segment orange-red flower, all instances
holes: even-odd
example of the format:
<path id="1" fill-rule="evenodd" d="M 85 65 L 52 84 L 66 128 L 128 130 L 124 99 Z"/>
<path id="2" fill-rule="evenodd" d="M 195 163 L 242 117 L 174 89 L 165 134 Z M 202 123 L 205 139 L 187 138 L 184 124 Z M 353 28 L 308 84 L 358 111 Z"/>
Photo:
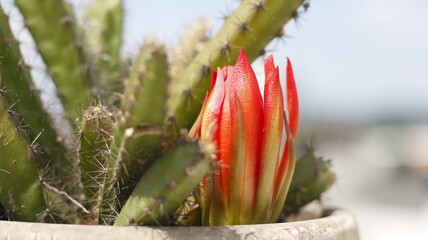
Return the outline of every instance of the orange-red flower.
<path id="1" fill-rule="evenodd" d="M 216 170 L 202 181 L 198 197 L 200 206 L 202 210 L 202 220 L 204 225 L 223 225 L 272 222 L 277 220 L 283 207 L 295 164 L 295 156 L 294 141 L 297 133 L 298 123 L 298 98 L 291 65 L 288 60 L 287 73 L 287 98 L 288 120 L 285 113 L 283 98 L 279 77 L 279 69 L 275 67 L 273 57 L 268 57 L 264 62 L 265 74 L 264 98 L 262 98 L 256 77 L 243 49 L 235 65 L 223 67 L 213 74 L 211 89 L 205 100 L 200 114 L 189 135 L 203 139 L 211 139 L 217 147 Z"/>

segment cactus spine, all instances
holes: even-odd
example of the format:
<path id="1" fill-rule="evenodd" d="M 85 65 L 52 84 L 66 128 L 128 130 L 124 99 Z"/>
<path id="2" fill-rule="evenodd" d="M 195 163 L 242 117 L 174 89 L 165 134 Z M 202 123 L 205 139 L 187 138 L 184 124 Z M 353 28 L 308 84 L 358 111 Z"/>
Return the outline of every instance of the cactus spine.
<path id="1" fill-rule="evenodd" d="M 237 58 L 241 49 L 246 48 L 248 58 L 251 62 L 256 59 L 264 49 L 267 44 L 278 35 L 278 31 L 282 30 L 283 25 L 295 16 L 295 13 L 304 0 L 243 0 L 235 12 L 230 15 L 216 36 L 211 39 L 203 50 L 195 57 L 191 63 L 185 70 L 180 82 L 177 86 L 171 86 L 171 97 L 168 105 L 169 109 L 169 120 L 174 122 L 170 123 L 169 131 L 177 131 L 177 129 L 185 128 L 189 129 L 195 120 L 201 107 L 204 97 L 210 86 L 210 69 L 230 64 Z M 169 134 L 174 136 L 174 132 Z"/>
<path id="2" fill-rule="evenodd" d="M 15 4 L 19 9 L 25 19 L 25 23 L 32 35 L 40 53 L 47 67 L 48 72 L 56 84 L 58 94 L 66 110 L 70 115 L 71 119 L 76 119 L 83 108 L 89 105 L 91 81 L 89 68 L 90 66 L 83 50 L 83 41 L 80 39 L 74 17 L 66 2 L 62 0 L 15 0 Z"/>
<path id="3" fill-rule="evenodd" d="M 43 192 L 39 184 L 39 177 L 33 155 L 25 139 L 20 134 L 10 116 L 10 110 L 5 105 L 2 97 L 0 96 L 0 185 L 0 200 L 4 207 L 9 210 L 9 213 L 12 219 L 23 221 L 40 221 L 39 217 L 46 208 Z"/>

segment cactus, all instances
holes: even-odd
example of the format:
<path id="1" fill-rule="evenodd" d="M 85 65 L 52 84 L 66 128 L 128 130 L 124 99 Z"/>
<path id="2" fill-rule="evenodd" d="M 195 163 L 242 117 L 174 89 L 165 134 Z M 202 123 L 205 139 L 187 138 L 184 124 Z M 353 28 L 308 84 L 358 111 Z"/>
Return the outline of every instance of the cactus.
<path id="1" fill-rule="evenodd" d="M 99 65 L 107 69 L 108 72 L 114 72 L 118 67 L 120 60 L 120 48 L 122 40 L 123 8 L 121 0 L 97 0 L 90 2 L 89 6 L 85 6 L 85 19 L 84 24 L 89 26 L 87 30 L 86 39 L 91 50 L 93 51 L 94 55 L 98 57 L 97 61 Z"/>
<path id="2" fill-rule="evenodd" d="M 180 45 L 173 50 L 171 65 L 171 81 L 180 81 L 186 67 L 190 64 L 192 60 L 199 52 L 203 50 L 210 38 L 208 37 L 209 24 L 207 19 L 201 19 L 191 24 L 184 32 L 180 40 Z M 172 83 L 171 86 L 173 86 L 176 84 Z M 171 88 L 170 91 L 174 91 Z"/>
<path id="3" fill-rule="evenodd" d="M 214 147 L 209 144 L 199 143 L 195 140 L 185 140 L 180 141 L 161 158 L 155 162 L 141 179 L 116 220 L 115 225 L 143 224 L 146 225 L 165 225 L 168 221 L 170 217 L 197 185 L 203 176 L 209 169 L 211 162 L 211 156 L 213 153 Z"/>
<path id="4" fill-rule="evenodd" d="M 2 56 L 0 62 L 1 84 L 6 92 L 3 96 L 9 105 L 13 105 L 14 110 L 21 114 L 31 142 L 38 142 L 40 147 L 41 153 L 35 154 L 36 162 L 40 170 L 50 167 L 52 172 L 57 173 L 48 175 L 52 184 L 59 186 L 66 183 L 72 179 L 70 175 L 71 168 L 70 159 L 67 157 L 66 152 L 60 137 L 55 130 L 53 121 L 44 108 L 38 92 L 33 83 L 29 68 L 25 63 L 20 53 L 18 41 L 13 36 L 8 24 L 8 18 L 0 5 L 0 38 L 5 44 L 0 44 L 0 56 Z"/>
<path id="5" fill-rule="evenodd" d="M 118 70 L 121 64 L 120 53 L 120 49 L 122 41 L 123 21 L 123 11 L 122 0 L 94 0 L 86 5 L 82 27 L 85 31 L 84 37 L 87 44 L 89 53 L 95 61 L 94 72 L 99 74 L 98 78 L 101 84 L 98 84 L 102 95 L 107 95 L 112 90 L 116 90 L 120 77 Z"/>
<path id="6" fill-rule="evenodd" d="M 293 178 L 292 179 L 289 192 L 285 204 L 282 215 L 285 216 L 298 212 L 300 208 L 316 199 L 320 199 L 322 194 L 335 182 L 336 178 L 335 174 L 331 171 L 331 165 L 330 161 L 327 161 L 314 155 L 314 151 L 311 147 L 297 162 Z"/>
<path id="7" fill-rule="evenodd" d="M 302 0 L 285 0 L 281 1 L 273 0 L 243 0 L 237 10 L 231 14 L 217 34 L 209 41 L 204 49 L 198 54 L 184 71 L 181 81 L 175 86 L 171 86 L 171 97 L 168 105 L 169 109 L 168 116 L 170 122 L 170 135 L 175 136 L 174 131 L 183 128 L 190 128 L 197 116 L 203 100 L 210 85 L 210 70 L 225 65 L 231 65 L 238 56 L 242 48 L 246 48 L 249 61 L 255 60 L 260 54 L 271 40 L 278 36 L 278 32 L 281 31 L 284 24 L 294 17 L 297 10 L 304 1 Z"/>
<path id="8" fill-rule="evenodd" d="M 15 0 L 15 3 L 24 17 L 25 24 L 31 33 L 39 51 L 47 67 L 47 70 L 55 82 L 59 96 L 63 104 L 71 119 L 77 119 L 82 109 L 89 105 L 90 97 L 90 89 L 93 84 L 90 73 L 90 64 L 85 53 L 82 45 L 83 41 L 79 35 L 75 18 L 70 7 L 65 1 L 59 0 Z"/>
<path id="9" fill-rule="evenodd" d="M 119 174 L 117 178 L 114 172 L 110 179 L 118 179 L 124 187 L 120 189 L 122 199 L 126 199 L 129 195 L 138 180 L 144 172 L 147 167 L 160 153 L 159 148 L 163 135 L 163 121 L 165 113 L 165 102 L 168 79 L 167 68 L 167 59 L 163 48 L 153 42 L 149 42 L 141 48 L 140 52 L 135 60 L 128 79 L 125 84 L 125 88 L 118 125 L 111 147 L 111 153 L 108 165 L 110 169 L 117 169 Z M 116 200 L 111 195 L 114 191 L 114 182 L 107 183 L 104 199 Z M 116 204 L 109 202 L 102 205 L 111 210 L 102 211 L 104 216 L 110 216 L 112 211 L 111 207 Z"/>
<path id="10" fill-rule="evenodd" d="M 0 97 L 0 157 L 0 200 L 2 204 L 8 211 L 11 219 L 23 221 L 40 221 L 39 217 L 46 208 L 44 197 L 39 181 L 39 177 L 33 155 L 28 143 L 20 134 L 11 117 L 12 110 L 6 107 L 2 97 Z"/>
<path id="11" fill-rule="evenodd" d="M 105 106 L 98 104 L 94 104 L 84 112 L 80 136 L 80 151 L 81 177 L 86 200 L 86 206 L 91 213 L 90 222 L 94 223 L 98 223 L 98 210 L 100 203 L 107 170 L 105 164 L 109 156 L 109 145 L 111 141 L 114 121 L 113 120 L 113 115 Z"/>
<path id="12" fill-rule="evenodd" d="M 24 27 L 29 31 L 49 75 L 55 84 L 60 102 L 68 119 L 56 120 L 45 108 L 39 90 L 34 88 L 31 69 L 22 57 L 19 43 L 10 29 L 8 16 L 0 9 L 0 71 L 0 215 L 1 219 L 71 223 L 128 225 L 135 224 L 153 225 L 198 224 L 210 224 L 207 209 L 215 213 L 217 197 L 210 198 L 208 193 L 213 191 L 212 185 L 219 182 L 215 176 L 223 163 L 215 144 L 220 135 L 214 134 L 218 123 L 199 119 L 188 135 L 187 131 L 195 120 L 211 84 L 209 80 L 212 69 L 233 63 L 244 47 L 250 61 L 261 55 L 269 42 L 282 34 L 283 25 L 295 16 L 304 0 L 244 0 L 235 12 L 229 16 L 217 35 L 211 38 L 207 34 L 208 25 L 204 20 L 197 22 L 183 35 L 179 48 L 171 52 L 155 41 L 145 41 L 135 58 L 130 61 L 122 59 L 120 53 L 123 25 L 123 0 L 90 0 L 81 20 L 77 18 L 71 5 L 65 0 L 13 0 L 24 21 Z M 291 176 L 292 164 L 288 169 L 275 172 L 281 179 L 275 182 L 275 198 L 270 201 L 278 213 L 286 196 L 288 184 L 282 184 L 280 180 Z M 62 140 L 56 130 L 71 123 L 72 129 Z M 237 184 L 230 187 L 235 200 L 241 196 L 242 185 Z M 289 143 L 290 150 L 281 166 L 294 154 L 294 144 Z M 291 116 L 293 136 L 297 127 L 297 118 Z M 233 166 L 221 167 L 225 173 L 229 167 L 240 169 L 241 162 L 237 161 Z M 252 210 L 248 200 L 244 198 L 249 217 Z M 234 101 L 234 111 L 246 102 Z M 234 118 L 235 125 L 249 120 Z M 233 126 L 234 130 L 246 136 L 243 129 Z M 231 68 L 225 67 L 222 73 L 225 78 Z M 230 176 L 238 182 L 238 171 Z M 208 118 L 219 111 L 208 111 Z M 203 133 L 197 130 L 203 121 Z M 230 130 L 224 124 L 222 131 Z M 118 95 L 121 101 L 113 101 Z M 237 160 L 245 156 L 237 154 Z M 278 102 L 283 100 L 276 94 Z M 267 186 L 266 192 L 273 190 Z"/>

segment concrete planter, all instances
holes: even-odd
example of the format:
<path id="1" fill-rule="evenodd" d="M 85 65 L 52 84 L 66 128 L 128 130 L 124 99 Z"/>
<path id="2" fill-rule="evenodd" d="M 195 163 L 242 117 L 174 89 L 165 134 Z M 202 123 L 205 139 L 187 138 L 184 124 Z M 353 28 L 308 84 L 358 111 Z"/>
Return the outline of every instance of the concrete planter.
<path id="1" fill-rule="evenodd" d="M 150 239 L 156 240 L 161 239 L 174 239 L 178 240 L 201 239 L 219 239 L 226 240 L 231 239 L 262 240 L 260 239 L 273 240 L 277 239 L 286 240 L 307 240 L 311 239 L 318 240 L 359 240 L 358 228 L 354 217 L 348 212 L 344 210 L 331 210 L 326 212 L 326 217 L 311 220 L 294 222 L 271 224 L 251 225 L 212 227 L 155 227 L 133 226 L 125 227 L 103 226 L 77 225 L 69 225 L 34 223 L 0 221 L 0 239 L 10 240 L 14 239 L 27 240 L 69 240 L 73 239 L 86 240 L 110 240 Z"/>

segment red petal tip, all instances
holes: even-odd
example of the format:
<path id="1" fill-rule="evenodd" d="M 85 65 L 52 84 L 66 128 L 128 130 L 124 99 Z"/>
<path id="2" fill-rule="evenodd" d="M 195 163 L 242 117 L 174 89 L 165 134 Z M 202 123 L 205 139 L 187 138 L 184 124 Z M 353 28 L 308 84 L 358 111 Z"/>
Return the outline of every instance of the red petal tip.
<path id="1" fill-rule="evenodd" d="M 238 64 L 238 62 L 249 62 L 244 48 L 242 48 L 239 56 L 237 60 L 236 64 Z"/>
<path id="2" fill-rule="evenodd" d="M 298 128 L 299 114 L 299 110 L 298 95 L 294 77 L 291 61 L 287 57 L 287 70 L 286 74 L 287 78 L 287 106 L 289 114 L 289 124 L 292 136 L 295 139 L 297 135 Z"/>

